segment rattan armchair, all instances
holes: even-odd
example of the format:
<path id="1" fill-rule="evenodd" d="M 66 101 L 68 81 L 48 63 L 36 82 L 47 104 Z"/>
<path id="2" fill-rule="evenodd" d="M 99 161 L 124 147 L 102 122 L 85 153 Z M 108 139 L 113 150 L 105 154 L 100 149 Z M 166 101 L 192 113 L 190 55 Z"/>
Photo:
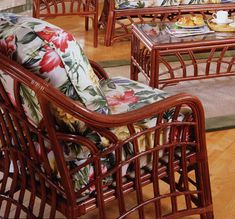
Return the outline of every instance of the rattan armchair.
<path id="1" fill-rule="evenodd" d="M 190 215 L 197 215 L 203 218 L 213 218 L 213 212 L 208 165 L 205 137 L 204 112 L 201 103 L 197 98 L 187 94 L 180 94 L 171 96 L 161 91 L 124 78 L 109 78 L 107 73 L 96 62 L 90 61 L 92 67 L 99 80 L 108 101 L 109 112 L 100 95 L 93 106 L 88 100 L 84 102 L 85 98 L 84 94 L 93 96 L 96 89 L 92 89 L 90 84 L 80 94 L 80 99 L 76 96 L 72 87 L 58 81 L 58 77 L 63 74 L 63 65 L 73 66 L 69 57 L 69 51 L 73 49 L 81 50 L 68 34 L 67 37 L 74 46 L 65 48 L 66 44 L 59 48 L 65 52 L 60 57 L 54 56 L 53 65 L 45 65 L 45 58 L 51 57 L 55 51 L 59 52 L 54 35 L 47 45 L 43 40 L 43 47 L 38 47 L 39 37 L 43 37 L 42 31 L 38 31 L 37 35 L 33 34 L 32 27 L 36 30 L 44 24 L 28 18 L 15 17 L 11 16 L 1 18 L 2 31 L 0 37 L 0 147 L 0 215 L 5 218 L 57 218 L 60 211 L 66 218 L 74 218 L 87 214 L 93 209 L 98 209 L 97 214 L 102 219 L 111 217 L 107 213 L 112 202 L 117 211 L 112 214 L 112 218 L 143 218 L 150 214 L 150 218 L 179 218 Z M 18 24 L 17 29 L 23 23 L 23 31 L 15 33 L 17 37 L 7 35 L 14 26 L 9 24 L 11 19 Z M 73 83 L 78 82 L 77 93 L 81 89 L 86 77 L 81 81 L 77 80 L 83 75 L 72 72 Z M 81 69 L 87 76 L 86 65 L 91 73 L 87 59 L 79 56 Z M 116 92 L 112 100 L 111 95 L 121 84 L 125 94 L 118 99 Z M 98 103 L 102 103 L 102 110 L 90 110 Z M 130 203 L 127 195 L 134 195 L 134 203 Z M 123 113 L 114 114 L 119 106 Z M 73 68 L 69 68 L 64 76 L 70 74 Z M 23 53 L 29 44 L 32 54 L 27 50 Z M 152 103 L 146 101 L 146 95 L 151 99 Z M 44 50 L 52 52 L 50 57 Z M 96 80 L 96 76 L 92 75 L 91 79 Z M 53 43 L 54 49 L 49 50 Z M 36 44 L 37 50 L 32 50 Z M 128 113 L 124 108 L 128 106 Z M 57 77 L 53 78 L 55 71 Z M 19 51 L 23 44 L 23 50 Z M 146 187 L 150 192 L 146 193 Z M 56 87 L 57 82 L 60 86 Z M 37 58 L 42 55 L 41 59 Z"/>
<path id="2" fill-rule="evenodd" d="M 86 1 L 78 0 L 33 0 L 33 16 L 36 18 L 46 18 L 58 16 L 64 16 L 75 15 L 84 16 L 85 18 L 85 30 L 87 31 L 89 28 L 89 19 L 91 19 L 92 23 L 92 27 L 94 32 L 93 35 L 93 43 L 94 47 L 98 47 L 98 0 L 84 0 Z"/>

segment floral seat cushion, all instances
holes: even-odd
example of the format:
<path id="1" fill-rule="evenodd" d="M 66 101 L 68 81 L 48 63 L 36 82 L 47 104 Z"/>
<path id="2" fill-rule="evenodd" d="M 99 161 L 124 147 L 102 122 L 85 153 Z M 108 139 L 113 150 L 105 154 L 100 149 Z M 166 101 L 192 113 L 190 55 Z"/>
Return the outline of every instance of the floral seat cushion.
<path id="1" fill-rule="evenodd" d="M 111 115 L 113 114 L 123 113 L 137 109 L 152 103 L 163 99 L 170 95 L 161 90 L 155 89 L 143 84 L 123 77 L 115 77 L 110 79 L 106 80 L 100 82 L 101 88 L 107 100 Z"/>

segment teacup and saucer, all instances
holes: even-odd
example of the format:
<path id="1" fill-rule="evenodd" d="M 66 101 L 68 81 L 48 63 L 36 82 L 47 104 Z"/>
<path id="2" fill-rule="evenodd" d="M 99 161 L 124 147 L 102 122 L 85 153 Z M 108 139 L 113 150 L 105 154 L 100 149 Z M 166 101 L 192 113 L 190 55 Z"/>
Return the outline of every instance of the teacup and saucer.
<path id="1" fill-rule="evenodd" d="M 233 22 L 233 20 L 228 17 L 228 13 L 229 12 L 225 11 L 219 10 L 221 11 L 218 11 L 212 15 L 212 18 L 214 19 L 211 20 L 212 22 L 220 25 L 221 24 L 228 24 Z"/>

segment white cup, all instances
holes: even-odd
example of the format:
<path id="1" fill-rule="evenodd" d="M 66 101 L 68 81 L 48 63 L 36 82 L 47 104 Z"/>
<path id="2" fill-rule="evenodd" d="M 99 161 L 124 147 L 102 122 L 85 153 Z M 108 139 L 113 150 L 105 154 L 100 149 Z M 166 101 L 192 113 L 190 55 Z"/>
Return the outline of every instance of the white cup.
<path id="1" fill-rule="evenodd" d="M 226 11 L 221 11 L 223 10 L 219 11 L 218 11 L 211 16 L 216 20 L 216 23 L 226 23 L 228 19 L 228 12 Z"/>

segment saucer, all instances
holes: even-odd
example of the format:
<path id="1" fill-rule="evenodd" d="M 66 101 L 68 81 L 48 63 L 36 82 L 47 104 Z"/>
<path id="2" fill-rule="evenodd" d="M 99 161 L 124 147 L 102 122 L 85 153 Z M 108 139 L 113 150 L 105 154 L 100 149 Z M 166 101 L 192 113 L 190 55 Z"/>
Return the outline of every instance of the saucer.
<path id="1" fill-rule="evenodd" d="M 229 26 L 235 28 L 235 23 L 230 23 Z"/>
<path id="2" fill-rule="evenodd" d="M 217 21 L 217 19 L 214 19 L 210 20 L 214 23 L 219 24 L 228 24 L 233 22 L 233 20 L 231 19 L 227 19 L 226 21 L 222 22 Z"/>

